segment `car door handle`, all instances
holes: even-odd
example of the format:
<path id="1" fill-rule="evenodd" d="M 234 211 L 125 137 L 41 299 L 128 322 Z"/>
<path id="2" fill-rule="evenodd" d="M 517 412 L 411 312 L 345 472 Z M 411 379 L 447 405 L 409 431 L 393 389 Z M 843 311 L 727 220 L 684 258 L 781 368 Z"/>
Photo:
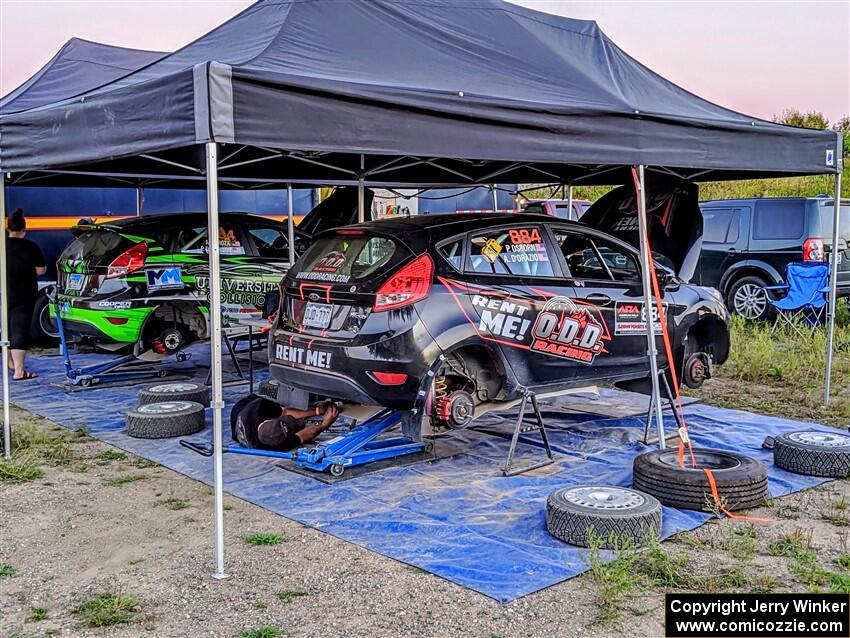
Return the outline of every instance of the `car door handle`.
<path id="1" fill-rule="evenodd" d="M 612 302 L 611 297 L 606 294 L 602 293 L 591 293 L 586 296 L 586 300 L 591 303 L 598 306 L 607 306 Z"/>

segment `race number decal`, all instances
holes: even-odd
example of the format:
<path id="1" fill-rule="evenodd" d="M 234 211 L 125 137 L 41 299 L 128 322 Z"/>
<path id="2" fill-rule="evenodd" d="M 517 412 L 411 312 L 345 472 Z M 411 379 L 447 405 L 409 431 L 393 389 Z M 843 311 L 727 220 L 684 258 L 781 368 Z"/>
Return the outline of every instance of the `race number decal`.
<path id="1" fill-rule="evenodd" d="M 615 335 L 645 335 L 647 330 L 645 306 L 644 302 L 618 301 L 615 307 Z M 651 310 L 651 314 L 654 334 L 662 334 L 661 324 L 658 318 L 658 310 L 656 305 L 652 305 Z M 665 301 L 662 305 L 665 317 L 667 314 L 668 304 Z"/>
<path id="2" fill-rule="evenodd" d="M 592 364 L 596 357 L 603 349 L 603 327 L 588 308 L 580 308 L 568 297 L 555 297 L 548 300 L 537 317 L 532 330 L 532 339 L 531 350 L 561 357 L 585 363 Z"/>

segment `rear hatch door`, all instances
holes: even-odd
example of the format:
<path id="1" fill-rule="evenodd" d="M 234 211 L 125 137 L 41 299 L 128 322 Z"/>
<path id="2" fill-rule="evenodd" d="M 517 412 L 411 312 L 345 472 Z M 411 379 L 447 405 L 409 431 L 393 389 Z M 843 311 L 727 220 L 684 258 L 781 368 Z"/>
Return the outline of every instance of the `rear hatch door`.
<path id="1" fill-rule="evenodd" d="M 350 340 L 360 335 L 364 325 L 372 313 L 377 291 L 386 280 L 414 255 L 401 240 L 391 234 L 370 228 L 368 230 L 354 229 L 343 229 L 320 236 L 287 274 L 284 279 L 285 297 L 281 325 L 287 331 L 315 337 L 336 340 Z M 386 320 L 370 322 L 371 332 L 392 331 L 390 316 L 395 312 L 381 312 Z"/>
<path id="2" fill-rule="evenodd" d="M 316 206 L 302 219 L 298 226 L 299 231 L 314 236 L 321 232 L 358 223 L 358 189 L 351 187 L 339 187 L 331 195 Z M 364 190 L 364 211 L 371 211 L 374 194 L 369 188 Z M 366 220 L 371 216 L 367 213 Z"/>
<path id="3" fill-rule="evenodd" d="M 64 249 L 57 262 L 57 285 L 59 293 L 66 296 L 86 298 L 95 295 L 108 271 L 108 266 L 116 257 L 136 243 L 129 238 L 119 233 L 117 228 L 111 228 L 107 226 L 81 225 L 74 228 L 75 237 Z"/>
<path id="4" fill-rule="evenodd" d="M 850 282 L 850 200 L 842 199 L 840 207 L 838 242 L 838 255 L 839 263 L 837 271 L 839 283 L 846 285 Z M 818 215 L 820 222 L 820 232 L 823 236 L 826 260 L 831 260 L 834 211 L 834 200 L 820 200 L 818 204 Z"/>

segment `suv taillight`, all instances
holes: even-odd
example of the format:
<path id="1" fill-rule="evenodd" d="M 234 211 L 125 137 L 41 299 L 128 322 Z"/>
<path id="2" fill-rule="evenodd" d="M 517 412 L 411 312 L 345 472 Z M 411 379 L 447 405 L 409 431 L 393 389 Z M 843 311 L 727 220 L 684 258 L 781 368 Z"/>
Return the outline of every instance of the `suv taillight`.
<path id="1" fill-rule="evenodd" d="M 409 305 L 427 297 L 431 286 L 434 268 L 434 264 L 427 252 L 405 266 L 389 278 L 377 291 L 373 311 L 385 311 Z"/>
<path id="2" fill-rule="evenodd" d="M 148 249 L 147 243 L 143 242 L 134 245 L 118 256 L 109 264 L 106 276 L 106 279 L 127 275 L 142 268 L 144 265 Z"/>
<path id="3" fill-rule="evenodd" d="M 825 256 L 823 239 L 819 238 L 807 238 L 803 244 L 803 261 L 823 261 Z"/>

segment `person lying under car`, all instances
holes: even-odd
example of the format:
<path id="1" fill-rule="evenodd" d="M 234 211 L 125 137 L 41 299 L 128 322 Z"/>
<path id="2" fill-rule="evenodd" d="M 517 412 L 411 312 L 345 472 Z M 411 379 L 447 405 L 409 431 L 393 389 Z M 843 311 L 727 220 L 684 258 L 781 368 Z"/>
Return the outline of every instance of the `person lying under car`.
<path id="1" fill-rule="evenodd" d="M 336 421 L 339 413 L 337 406 L 332 403 L 321 405 L 305 410 L 300 410 L 281 406 L 277 402 L 252 394 L 238 401 L 230 412 L 232 438 L 244 447 L 277 451 L 288 451 L 313 441 Z M 320 422 L 308 422 L 308 418 L 322 417 Z"/>

